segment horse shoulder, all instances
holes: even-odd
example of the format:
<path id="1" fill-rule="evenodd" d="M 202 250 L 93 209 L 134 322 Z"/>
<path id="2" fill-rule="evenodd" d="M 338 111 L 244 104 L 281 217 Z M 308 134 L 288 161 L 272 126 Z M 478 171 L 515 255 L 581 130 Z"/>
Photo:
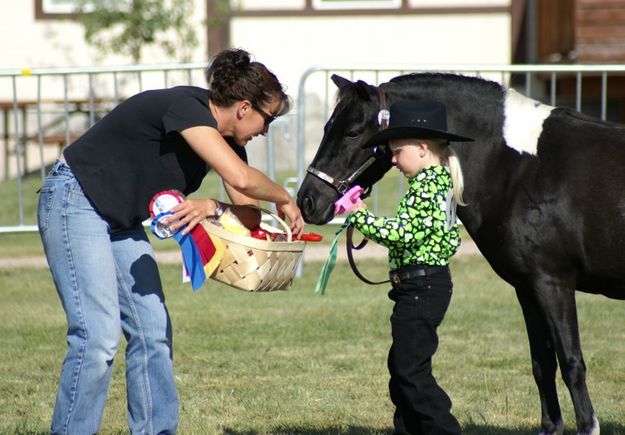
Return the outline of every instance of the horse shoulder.
<path id="1" fill-rule="evenodd" d="M 520 153 L 527 153 L 533 155 L 537 154 L 539 139 L 542 133 L 544 121 L 550 116 L 554 107 L 539 102 L 521 94 L 512 89 L 507 89 L 504 98 L 504 119 L 503 134 L 506 145 Z"/>

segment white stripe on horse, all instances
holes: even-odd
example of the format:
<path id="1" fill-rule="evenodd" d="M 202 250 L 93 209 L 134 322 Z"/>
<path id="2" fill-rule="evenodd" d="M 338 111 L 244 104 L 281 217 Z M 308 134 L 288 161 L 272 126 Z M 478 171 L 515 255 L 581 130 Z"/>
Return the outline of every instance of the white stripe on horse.
<path id="1" fill-rule="evenodd" d="M 507 145 L 522 154 L 523 152 L 535 155 L 537 154 L 538 139 L 542 131 L 544 121 L 550 114 L 554 107 L 542 103 L 521 94 L 512 89 L 506 91 L 504 113 L 505 118 L 503 132 L 505 141 Z"/>

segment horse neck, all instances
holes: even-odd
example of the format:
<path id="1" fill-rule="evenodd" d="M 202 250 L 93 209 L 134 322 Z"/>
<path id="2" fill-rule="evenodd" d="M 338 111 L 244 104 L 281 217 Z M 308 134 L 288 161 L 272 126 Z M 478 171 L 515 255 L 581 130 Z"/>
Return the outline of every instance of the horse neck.
<path id="1" fill-rule="evenodd" d="M 406 76 L 403 80 L 387 82 L 381 85 L 389 105 L 396 101 L 407 99 L 430 99 L 442 102 L 448 107 L 448 130 L 476 139 L 476 142 L 492 142 L 502 138 L 504 115 L 503 109 L 505 90 L 499 84 L 481 79 L 450 74 L 415 74 Z M 496 150 L 491 149 L 486 151 L 491 152 Z"/>

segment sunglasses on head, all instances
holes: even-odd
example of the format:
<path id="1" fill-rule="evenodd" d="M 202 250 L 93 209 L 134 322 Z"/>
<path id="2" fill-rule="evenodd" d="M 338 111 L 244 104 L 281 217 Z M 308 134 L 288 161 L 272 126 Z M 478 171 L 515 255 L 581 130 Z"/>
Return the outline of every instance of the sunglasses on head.
<path id="1" fill-rule="evenodd" d="M 266 112 L 259 107 L 259 106 L 254 103 L 252 103 L 252 108 L 256 111 L 263 117 L 264 121 L 264 126 L 267 127 L 277 118 L 277 116 L 271 115 Z"/>

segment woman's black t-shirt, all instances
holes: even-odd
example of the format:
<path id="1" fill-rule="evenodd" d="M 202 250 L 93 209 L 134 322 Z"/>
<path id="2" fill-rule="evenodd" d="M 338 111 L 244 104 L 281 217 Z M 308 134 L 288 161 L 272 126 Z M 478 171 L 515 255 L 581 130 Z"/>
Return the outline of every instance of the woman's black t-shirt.
<path id="1" fill-rule="evenodd" d="M 87 196 L 98 211 L 116 225 L 130 227 L 149 218 L 148 206 L 153 195 L 163 190 L 178 189 L 186 195 L 197 190 L 210 168 L 190 147 L 179 132 L 187 128 L 197 126 L 218 127 L 208 105 L 210 90 L 191 86 L 179 86 L 172 88 L 141 92 L 120 104 L 94 125 L 64 151 L 64 156 Z M 244 148 L 225 138 L 240 158 L 247 163 L 247 156 Z"/>

